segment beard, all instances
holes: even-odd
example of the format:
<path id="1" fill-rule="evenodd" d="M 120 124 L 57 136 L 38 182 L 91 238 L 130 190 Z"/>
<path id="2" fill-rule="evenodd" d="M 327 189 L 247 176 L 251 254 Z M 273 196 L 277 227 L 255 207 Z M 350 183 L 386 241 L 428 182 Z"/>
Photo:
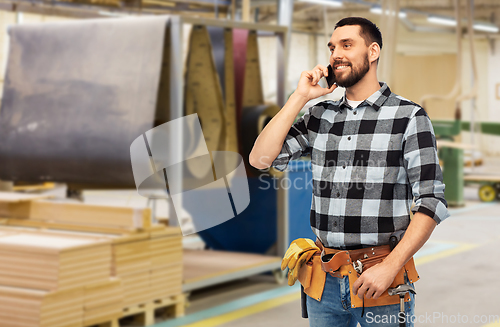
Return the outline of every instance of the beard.
<path id="1" fill-rule="evenodd" d="M 353 67 L 351 63 L 347 63 L 348 66 L 351 67 L 352 72 L 344 77 L 337 76 L 335 72 L 336 83 L 338 86 L 346 88 L 354 86 L 358 82 L 366 75 L 369 70 L 370 66 L 368 55 L 367 53 L 363 63 L 357 67 Z M 334 66 L 340 64 L 347 64 L 341 61 L 335 61 Z"/>

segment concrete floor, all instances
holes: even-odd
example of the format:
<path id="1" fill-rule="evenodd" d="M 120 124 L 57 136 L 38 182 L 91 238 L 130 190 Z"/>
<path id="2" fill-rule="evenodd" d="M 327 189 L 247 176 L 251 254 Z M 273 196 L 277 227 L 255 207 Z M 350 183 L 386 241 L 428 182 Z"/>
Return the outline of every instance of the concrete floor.
<path id="1" fill-rule="evenodd" d="M 477 187 L 465 187 L 466 208 L 451 208 L 452 216 L 436 228 L 431 238 L 416 256 L 416 261 L 421 280 L 416 283 L 417 297 L 416 308 L 417 326 L 499 326 L 500 308 L 499 301 L 500 281 L 497 277 L 500 270 L 500 203 L 482 203 L 478 200 Z M 193 292 L 190 297 L 191 306 L 187 308 L 188 319 L 159 323 L 158 327 L 172 327 L 176 326 L 203 327 L 213 326 L 224 327 L 264 327 L 273 326 L 304 327 L 308 326 L 308 320 L 301 318 L 299 293 L 298 289 L 276 284 L 272 276 L 261 275 Z M 274 297 L 281 290 L 290 290 L 290 294 Z M 265 294 L 259 303 L 255 303 L 251 301 L 260 294 Z M 223 310 L 236 303 L 240 304 L 233 310 Z M 248 300 L 248 305 L 243 304 Z"/>

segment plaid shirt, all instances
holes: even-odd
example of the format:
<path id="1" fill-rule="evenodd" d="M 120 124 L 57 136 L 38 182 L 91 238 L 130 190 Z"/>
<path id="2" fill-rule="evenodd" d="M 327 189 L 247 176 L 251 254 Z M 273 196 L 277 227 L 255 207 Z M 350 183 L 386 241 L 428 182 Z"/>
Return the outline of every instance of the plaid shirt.
<path id="1" fill-rule="evenodd" d="M 406 230 L 410 222 L 410 208 L 414 199 L 413 212 L 421 212 L 432 217 L 438 224 L 449 216 L 444 195 L 445 188 L 437 154 L 435 137 L 430 120 L 424 109 L 418 105 L 393 93 L 385 83 L 380 83 L 381 88 L 353 110 L 344 97 L 337 101 L 324 101 L 313 106 L 290 128 L 280 153 L 271 165 L 280 170 L 285 170 L 290 160 L 311 154 L 313 181 L 313 192 L 310 219 L 312 230 L 325 246 L 341 249 L 351 249 L 388 244 L 390 235 L 399 230 Z"/>

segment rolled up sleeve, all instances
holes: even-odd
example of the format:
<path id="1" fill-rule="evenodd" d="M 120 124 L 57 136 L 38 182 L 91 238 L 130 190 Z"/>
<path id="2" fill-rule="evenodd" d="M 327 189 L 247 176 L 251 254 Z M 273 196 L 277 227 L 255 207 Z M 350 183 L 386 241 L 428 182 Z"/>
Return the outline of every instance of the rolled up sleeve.
<path id="1" fill-rule="evenodd" d="M 296 121 L 291 127 L 286 137 L 282 147 L 281 151 L 271 165 L 273 167 L 280 171 L 284 171 L 287 167 L 290 160 L 293 160 L 305 155 L 307 155 L 310 151 L 310 147 L 308 138 L 308 134 L 307 123 L 309 119 L 310 111 Z"/>
<path id="2" fill-rule="evenodd" d="M 436 140 L 430 119 L 423 108 L 419 108 L 409 122 L 403 138 L 404 164 L 411 187 L 415 205 L 412 209 L 413 213 L 420 212 L 429 216 L 435 220 L 438 224 L 450 216 L 444 194 L 445 187 L 437 153 Z"/>

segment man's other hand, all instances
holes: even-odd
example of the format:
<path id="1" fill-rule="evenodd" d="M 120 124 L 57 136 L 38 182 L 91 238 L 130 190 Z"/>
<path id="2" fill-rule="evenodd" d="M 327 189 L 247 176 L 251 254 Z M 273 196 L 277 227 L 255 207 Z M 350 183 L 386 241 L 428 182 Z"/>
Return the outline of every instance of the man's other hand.
<path id="1" fill-rule="evenodd" d="M 387 263 L 382 262 L 378 264 L 363 272 L 356 282 L 352 286 L 353 295 L 358 295 L 358 297 L 362 299 L 364 294 L 367 299 L 373 298 L 377 299 L 381 296 L 383 292 L 387 290 L 394 280 L 399 270 L 387 264 Z"/>

